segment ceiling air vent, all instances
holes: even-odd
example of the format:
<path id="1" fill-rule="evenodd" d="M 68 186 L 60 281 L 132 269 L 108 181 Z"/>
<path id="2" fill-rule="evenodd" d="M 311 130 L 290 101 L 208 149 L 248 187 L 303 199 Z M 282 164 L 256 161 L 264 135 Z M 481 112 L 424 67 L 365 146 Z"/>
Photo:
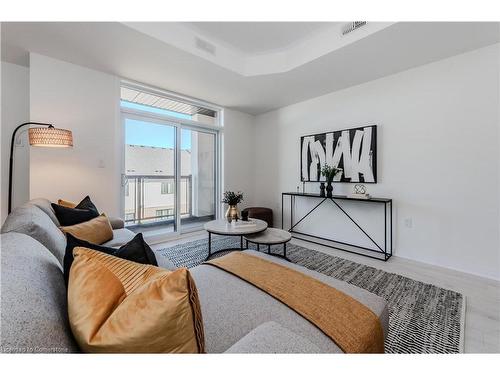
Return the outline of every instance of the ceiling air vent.
<path id="1" fill-rule="evenodd" d="M 365 21 L 354 21 L 356 22 L 352 22 L 345 24 L 342 28 L 342 35 L 345 35 L 350 33 L 366 25 L 367 22 Z"/>
<path id="2" fill-rule="evenodd" d="M 195 44 L 197 48 L 206 52 L 210 54 L 215 56 L 216 52 L 216 46 L 204 40 L 197 37 L 196 36 L 195 43 Z"/>

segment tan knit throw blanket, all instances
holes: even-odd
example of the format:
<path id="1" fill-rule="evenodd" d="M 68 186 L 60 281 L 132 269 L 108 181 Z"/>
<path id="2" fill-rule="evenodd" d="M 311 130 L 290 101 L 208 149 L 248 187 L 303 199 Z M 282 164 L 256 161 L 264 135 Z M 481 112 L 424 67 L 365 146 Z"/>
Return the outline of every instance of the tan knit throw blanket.
<path id="1" fill-rule="evenodd" d="M 287 267 L 255 256 L 239 252 L 233 252 L 225 256 L 211 260 L 205 263 L 216 267 L 234 275 L 260 289 L 286 305 L 316 326 L 330 338 L 346 353 L 384 353 L 384 338 L 381 324 L 376 314 L 364 305 L 346 294 L 328 285 L 309 276 Z"/>

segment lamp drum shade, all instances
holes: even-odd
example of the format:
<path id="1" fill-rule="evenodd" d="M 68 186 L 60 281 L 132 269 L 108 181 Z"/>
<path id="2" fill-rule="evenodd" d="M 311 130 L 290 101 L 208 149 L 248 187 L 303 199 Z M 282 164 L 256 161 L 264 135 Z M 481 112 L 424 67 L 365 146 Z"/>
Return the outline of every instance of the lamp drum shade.
<path id="1" fill-rule="evenodd" d="M 29 142 L 31 146 L 46 147 L 73 147 L 73 141 L 72 132 L 69 130 L 56 128 L 52 126 L 47 127 L 35 127 L 29 129 Z"/>
<path id="2" fill-rule="evenodd" d="M 29 136 L 29 143 L 31 146 L 48 147 L 65 147 L 63 148 L 73 147 L 73 141 L 72 132 L 68 130 L 55 128 L 52 124 L 39 122 L 31 122 L 25 122 L 17 126 L 14 130 L 12 134 L 10 145 L 9 172 L 8 204 L 8 213 L 10 214 L 12 207 L 12 184 L 14 153 L 14 144 L 17 132 L 23 127 L 29 125 L 37 125 L 40 127 L 29 128 L 28 132 Z"/>

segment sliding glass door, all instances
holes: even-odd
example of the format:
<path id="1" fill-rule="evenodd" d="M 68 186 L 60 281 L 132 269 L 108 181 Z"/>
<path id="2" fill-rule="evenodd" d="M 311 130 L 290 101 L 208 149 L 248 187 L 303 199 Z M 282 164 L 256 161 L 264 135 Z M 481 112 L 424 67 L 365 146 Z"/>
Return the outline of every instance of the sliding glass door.
<path id="1" fill-rule="evenodd" d="M 204 223 L 216 217 L 216 198 L 220 181 L 217 170 L 220 163 L 218 152 L 218 133 L 222 128 L 222 109 L 210 104 L 129 82 L 122 82 L 120 93 L 120 105 L 122 117 L 124 140 L 124 151 L 122 179 L 123 211 L 127 227 L 136 232 L 142 232 L 161 241 L 161 237 L 167 234 L 187 232 L 201 229 Z"/>
<path id="2" fill-rule="evenodd" d="M 216 137 L 214 133 L 182 127 L 180 141 L 181 153 L 180 165 L 181 173 L 181 225 L 184 231 L 198 228 L 202 224 L 208 221 L 215 219 L 215 200 L 216 178 Z M 183 207 L 185 201 L 189 206 Z M 187 197 L 184 201 L 183 196 Z"/>
<path id="3" fill-rule="evenodd" d="M 176 161 L 177 157 L 177 132 L 178 124 L 145 118 L 139 116 L 127 115 L 123 117 L 125 139 L 123 184 L 124 188 L 124 210 L 126 226 L 144 230 L 154 230 L 160 226 L 169 232 L 177 231 L 177 225 L 176 214 L 178 210 L 176 189 L 177 173 Z M 186 210 L 187 202 L 184 194 L 182 208 Z"/>
<path id="4" fill-rule="evenodd" d="M 200 229 L 204 223 L 216 217 L 216 147 L 217 141 L 216 132 L 202 129 L 178 122 L 166 121 L 157 118 L 128 113 L 123 113 L 124 137 L 123 203 L 126 226 L 135 231 L 158 235 L 179 232 L 186 232 Z"/>

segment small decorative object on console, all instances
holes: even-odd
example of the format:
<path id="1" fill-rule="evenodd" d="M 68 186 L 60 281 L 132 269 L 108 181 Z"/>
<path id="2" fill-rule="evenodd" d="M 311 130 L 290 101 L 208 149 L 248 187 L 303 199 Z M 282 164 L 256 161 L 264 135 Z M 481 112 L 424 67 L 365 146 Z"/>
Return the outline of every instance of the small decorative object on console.
<path id="1" fill-rule="evenodd" d="M 326 183 L 322 182 L 320 184 L 320 195 L 321 197 L 325 197 L 325 184 Z"/>
<path id="2" fill-rule="evenodd" d="M 366 188 L 364 185 L 360 184 L 356 184 L 353 188 L 353 191 L 350 195 L 351 198 L 366 199 L 370 199 L 370 195 L 366 193 Z"/>
<path id="3" fill-rule="evenodd" d="M 238 220 L 240 213 L 237 204 L 243 201 L 243 192 L 237 192 L 237 193 L 230 191 L 225 191 L 222 203 L 228 204 L 229 206 L 226 212 L 225 216 L 229 223 L 233 220 Z"/>

